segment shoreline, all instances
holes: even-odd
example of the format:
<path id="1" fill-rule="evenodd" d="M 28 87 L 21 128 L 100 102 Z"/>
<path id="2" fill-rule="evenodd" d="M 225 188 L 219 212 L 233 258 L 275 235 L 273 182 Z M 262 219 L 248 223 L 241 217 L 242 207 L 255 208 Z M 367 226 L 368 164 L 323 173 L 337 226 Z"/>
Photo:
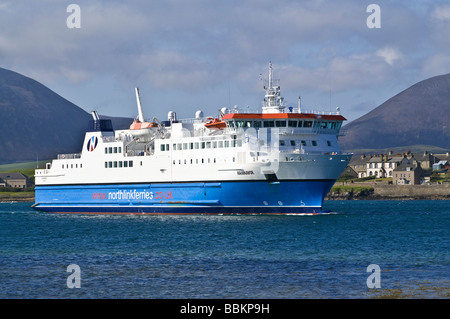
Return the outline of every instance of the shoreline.
<path id="1" fill-rule="evenodd" d="M 450 195 L 446 196 L 413 196 L 415 197 L 409 196 L 380 196 L 378 195 L 360 196 L 343 195 L 337 196 L 330 196 L 328 195 L 325 199 L 325 201 L 342 200 L 383 200 L 401 201 L 408 200 L 450 200 Z"/>
<path id="2" fill-rule="evenodd" d="M 450 200 L 450 183 L 425 185 L 395 185 L 383 183 L 346 183 L 336 182 L 325 198 L 325 200 Z M 0 202 L 35 202 L 35 196 L 34 192 L 29 191 L 25 192 L 0 192 Z"/>
<path id="3" fill-rule="evenodd" d="M 324 201 L 345 200 L 391 200 L 395 201 L 412 200 L 450 200 L 450 194 L 446 196 L 442 195 L 424 196 L 401 196 L 393 194 L 392 196 L 383 196 L 374 194 L 366 195 L 367 194 L 361 195 L 357 193 L 342 193 L 338 194 L 330 192 L 325 198 Z M 0 203 L 24 202 L 28 202 L 32 203 L 36 202 L 34 196 L 0 196 Z"/>
<path id="4" fill-rule="evenodd" d="M 35 197 L 34 195 L 26 194 L 15 193 L 17 192 L 13 193 L 16 195 L 12 196 L 8 194 L 4 194 L 0 193 L 0 203 L 20 202 L 33 202 L 35 201 Z"/>

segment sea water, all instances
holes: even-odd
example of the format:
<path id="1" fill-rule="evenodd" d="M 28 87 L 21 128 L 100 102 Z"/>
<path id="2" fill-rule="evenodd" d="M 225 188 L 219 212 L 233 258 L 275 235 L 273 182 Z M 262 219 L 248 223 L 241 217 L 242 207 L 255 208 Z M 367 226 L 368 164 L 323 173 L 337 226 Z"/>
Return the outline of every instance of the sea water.
<path id="1" fill-rule="evenodd" d="M 194 216 L 86 215 L 53 214 L 37 212 L 30 208 L 31 203 L 0 203 L 0 298 L 149 298 L 153 299 L 206 298 L 294 299 L 305 298 L 446 298 L 450 297 L 450 201 L 326 201 L 323 207 L 331 213 L 321 215 L 291 216 L 198 215 Z M 373 270 L 370 265 L 377 265 L 380 271 Z"/>

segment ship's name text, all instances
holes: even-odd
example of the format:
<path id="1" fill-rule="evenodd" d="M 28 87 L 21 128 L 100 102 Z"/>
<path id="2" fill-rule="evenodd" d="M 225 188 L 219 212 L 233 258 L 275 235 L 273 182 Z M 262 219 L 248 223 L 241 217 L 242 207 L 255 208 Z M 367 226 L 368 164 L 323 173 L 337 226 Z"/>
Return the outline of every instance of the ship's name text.
<path id="1" fill-rule="evenodd" d="M 237 174 L 240 175 L 254 175 L 254 174 L 253 170 L 248 170 L 250 171 L 237 171 Z"/>
<path id="2" fill-rule="evenodd" d="M 156 192 L 145 190 L 139 190 L 133 189 L 135 190 L 120 190 L 112 192 L 104 193 L 92 193 L 93 200 L 100 200 L 98 199 L 104 200 L 108 199 L 109 200 L 141 200 L 164 199 L 172 199 L 172 193 L 170 190 L 166 192 Z"/>

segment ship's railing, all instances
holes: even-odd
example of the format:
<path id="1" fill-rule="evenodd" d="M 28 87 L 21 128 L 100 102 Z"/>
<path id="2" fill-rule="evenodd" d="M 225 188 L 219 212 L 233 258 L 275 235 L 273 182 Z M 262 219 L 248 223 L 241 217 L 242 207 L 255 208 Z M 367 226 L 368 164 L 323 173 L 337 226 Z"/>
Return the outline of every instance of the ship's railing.
<path id="1" fill-rule="evenodd" d="M 305 109 L 301 108 L 300 111 L 298 107 L 290 107 L 286 106 L 284 109 L 280 109 L 279 112 L 282 113 L 288 113 L 305 114 L 326 115 L 341 115 L 341 114 L 340 110 L 334 111 L 336 112 L 330 111 L 326 111 L 315 109 Z M 257 111 L 252 111 L 248 109 L 248 106 L 246 109 L 242 110 L 238 108 L 233 109 L 233 112 L 229 112 L 232 113 L 260 113 Z M 262 106 L 266 106 L 264 101 L 263 103 L 262 101 Z"/>
<path id="2" fill-rule="evenodd" d="M 81 153 L 72 153 L 70 154 L 59 154 L 57 155 L 57 159 L 77 159 L 81 158 Z"/>

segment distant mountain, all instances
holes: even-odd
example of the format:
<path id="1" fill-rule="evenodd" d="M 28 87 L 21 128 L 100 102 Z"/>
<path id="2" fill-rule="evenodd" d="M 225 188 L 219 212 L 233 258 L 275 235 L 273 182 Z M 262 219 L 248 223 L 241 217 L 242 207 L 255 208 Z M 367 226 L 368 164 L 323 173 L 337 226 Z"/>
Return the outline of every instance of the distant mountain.
<path id="1" fill-rule="evenodd" d="M 340 138 L 340 144 L 343 150 L 366 149 L 382 149 L 394 147 L 419 144 L 436 146 L 450 150 L 450 74 L 445 75 L 436 76 L 420 82 L 412 86 L 391 98 L 370 112 L 344 126 L 345 136 Z"/>
<path id="2" fill-rule="evenodd" d="M 85 134 L 91 115 L 74 104 L 68 101 L 37 81 L 12 71 L 0 68 L 0 164 L 30 161 L 38 159 L 52 159 L 59 153 L 73 153 L 80 152 Z"/>

